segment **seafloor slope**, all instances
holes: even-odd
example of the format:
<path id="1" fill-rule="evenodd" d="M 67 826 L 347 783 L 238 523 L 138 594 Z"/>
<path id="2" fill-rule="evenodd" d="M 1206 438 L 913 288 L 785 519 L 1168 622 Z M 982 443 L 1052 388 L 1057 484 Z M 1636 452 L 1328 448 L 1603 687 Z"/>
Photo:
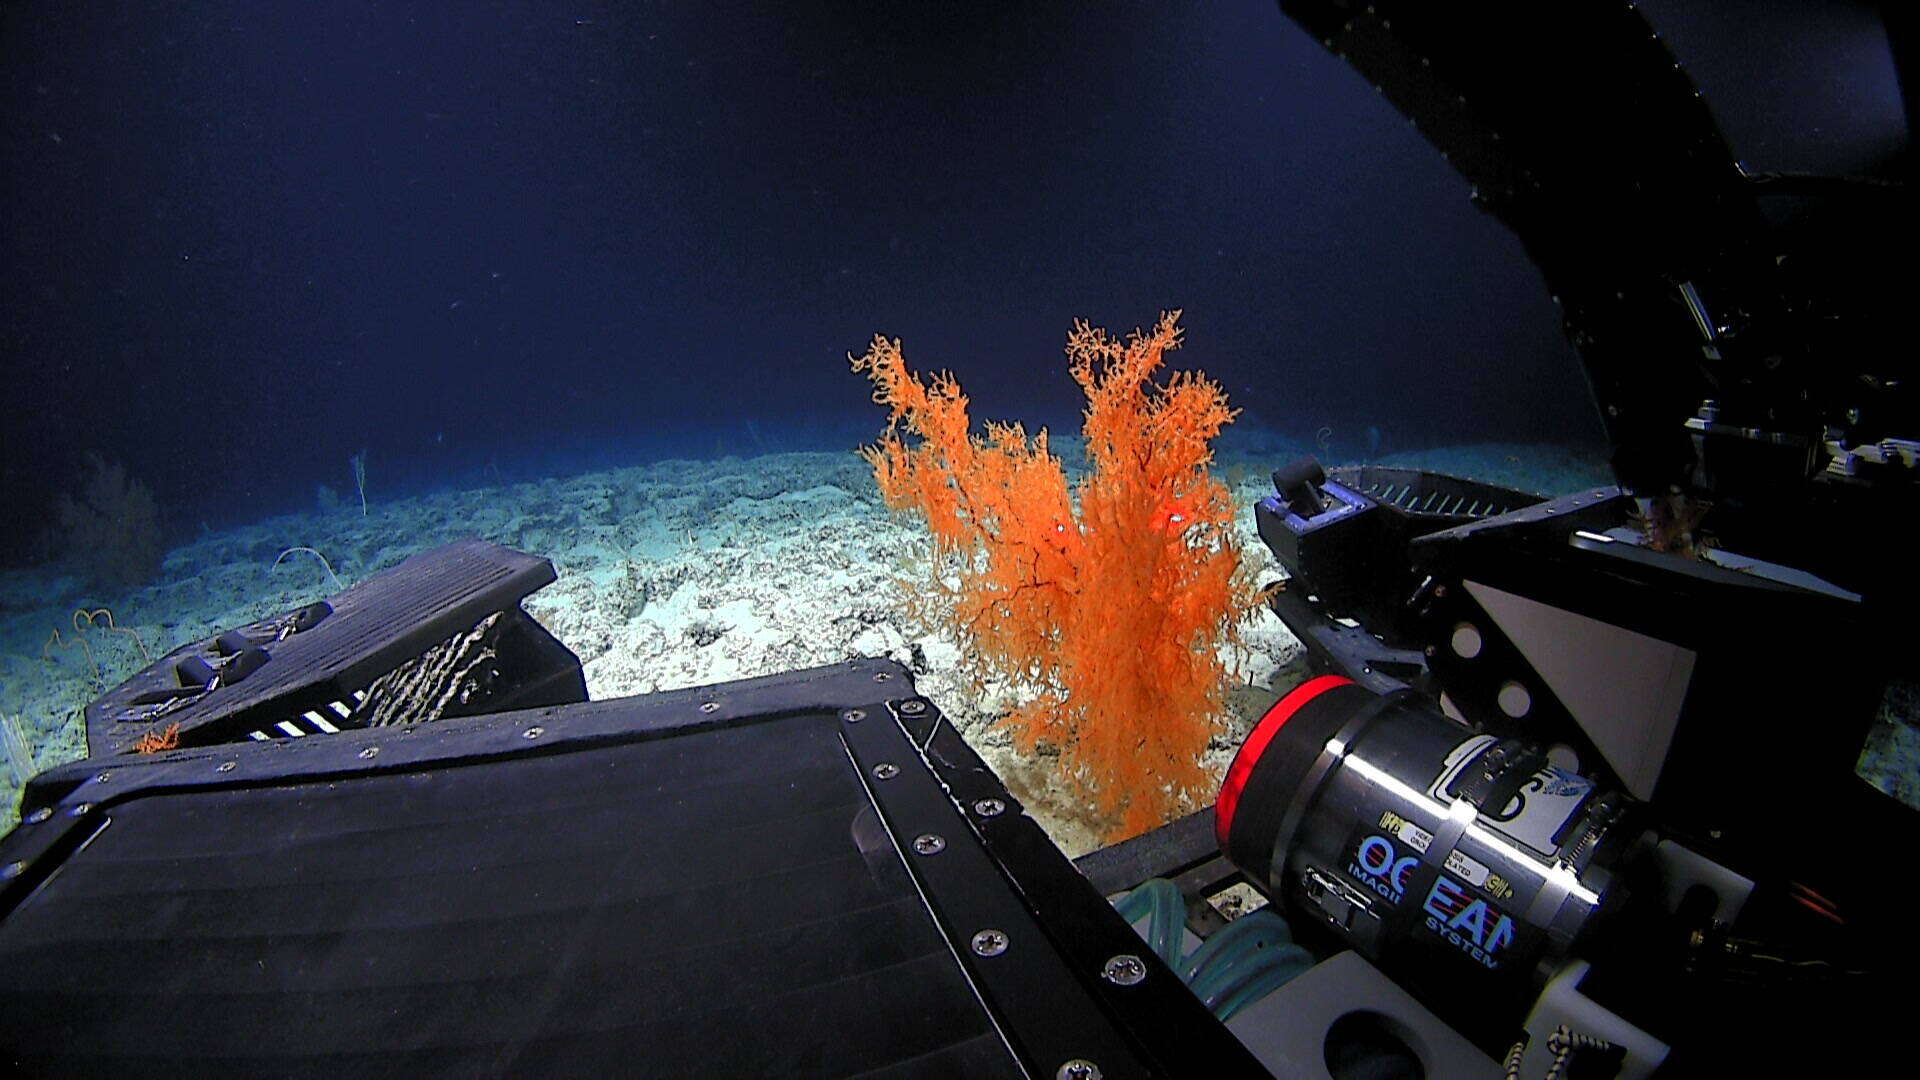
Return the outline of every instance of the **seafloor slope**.
<path id="1" fill-rule="evenodd" d="M 527 609 L 579 655 L 592 697 L 603 698 L 723 681 L 864 655 L 888 655 L 923 670 L 918 687 L 941 706 L 1071 855 L 1092 848 L 1097 829 L 1047 781 L 1050 759 L 1018 757 L 989 723 L 1008 706 L 1004 694 L 965 691 L 954 645 L 909 624 L 898 598 L 898 580 L 921 569 L 921 532 L 912 521 L 889 519 L 864 463 L 852 454 L 794 453 L 700 461 L 672 460 L 511 485 L 447 491 L 398 500 L 290 515 L 206 535 L 168 554 L 160 583 L 117 595 L 90 594 L 49 571 L 0 575 L 0 713 L 23 734 L 40 769 L 83 753 L 80 710 L 89 699 L 144 664 L 134 636 L 90 628 L 84 648 L 73 643 L 72 612 L 109 607 L 119 628 L 135 630 L 151 654 L 326 595 L 338 588 L 310 555 L 275 558 L 297 544 L 323 552 L 342 581 L 355 581 L 428 547 L 471 534 L 553 559 L 560 580 L 529 598 Z M 1440 469 L 1543 492 L 1561 492 L 1606 481 L 1598 465 L 1551 447 L 1483 445 L 1393 455 L 1385 463 Z M 1260 611 L 1244 636 L 1247 650 L 1231 659 L 1243 682 L 1206 757 L 1218 773 L 1249 724 L 1294 677 L 1299 646 L 1274 617 Z M 1217 462 L 1243 507 L 1239 523 L 1247 556 L 1271 574 L 1271 557 L 1253 534 L 1251 506 L 1265 492 L 1265 473 L 1288 446 L 1228 437 Z M 1914 785 L 1919 757 L 1911 730 L 1875 733 L 1882 750 L 1866 771 L 1884 786 Z M 0 771 L 0 828 L 12 824 L 19 782 L 13 766 Z"/>

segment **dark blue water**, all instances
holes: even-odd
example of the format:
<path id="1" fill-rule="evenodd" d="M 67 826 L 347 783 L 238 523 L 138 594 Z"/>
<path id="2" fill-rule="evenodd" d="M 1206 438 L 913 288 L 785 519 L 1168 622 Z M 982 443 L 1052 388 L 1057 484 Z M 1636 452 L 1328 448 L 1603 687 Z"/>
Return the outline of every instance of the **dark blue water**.
<path id="1" fill-rule="evenodd" d="M 1223 381 L 1244 419 L 1305 440 L 1325 425 L 1352 451 L 1499 440 L 1599 447 L 1599 426 L 1543 285 L 1514 238 L 1468 203 L 1466 185 L 1372 89 L 1264 1 L 1205 4 L 558 4 L 542 1 L 477 5 L 193 3 L 8 6 L 0 16 L 3 351 L 9 400 L 0 461 L 1 563 L 61 557 L 50 514 L 96 452 L 151 488 L 169 539 L 311 503 L 320 483 L 352 495 L 351 457 L 364 451 L 370 484 L 387 494 L 665 457 L 853 447 L 882 423 L 845 361 L 877 332 L 903 338 L 913 364 L 956 370 L 979 416 L 1071 427 L 1080 404 L 1060 351 L 1074 317 L 1123 330 L 1182 307 L 1189 346 L 1172 359 Z M 1841 4 L 1659 5 L 1651 12 L 1726 115 L 1730 139 L 1768 166 L 1879 169 L 1905 146 L 1884 34 L 1871 9 Z"/>

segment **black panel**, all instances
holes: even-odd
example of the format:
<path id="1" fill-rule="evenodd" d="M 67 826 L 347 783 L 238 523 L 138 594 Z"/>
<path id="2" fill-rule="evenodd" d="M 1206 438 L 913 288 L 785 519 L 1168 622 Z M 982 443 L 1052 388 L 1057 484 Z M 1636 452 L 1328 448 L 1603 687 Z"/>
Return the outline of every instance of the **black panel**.
<path id="1" fill-rule="evenodd" d="M 67 1075 L 214 1070 L 255 1075 L 407 1073 L 550 1075 L 621 1072 L 643 1058 L 651 1075 L 847 1075 L 919 1058 L 950 1063 L 951 1075 L 1016 1075 L 891 846 L 862 852 L 855 823 L 871 813 L 829 716 L 814 714 L 704 734 L 482 765 L 132 800 L 94 812 L 94 839 L 0 927 L 0 1035 L 28 1065 Z"/>
<path id="2" fill-rule="evenodd" d="M 1257 1065 L 1056 850 L 895 664 L 866 661 L 637 698 L 72 764 L 38 777 L 25 793 L 23 823 L 0 842 L 0 1057 L 38 1075 L 1052 1076 L 1070 1060 L 1093 1060 L 1105 1077 L 1260 1074 Z M 1106 960 L 1122 951 L 1141 955 L 1147 979 L 1121 988 L 1099 977 Z M 1011 942 L 999 955 L 977 955 L 972 936 L 991 927 Z M 914 849 L 925 833 L 943 838 L 931 855 Z"/>

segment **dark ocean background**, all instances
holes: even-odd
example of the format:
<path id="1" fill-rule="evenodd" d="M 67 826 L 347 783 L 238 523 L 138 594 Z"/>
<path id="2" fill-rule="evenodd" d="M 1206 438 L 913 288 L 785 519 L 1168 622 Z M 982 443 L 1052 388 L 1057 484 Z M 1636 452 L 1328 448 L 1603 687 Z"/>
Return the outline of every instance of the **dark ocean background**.
<path id="1" fill-rule="evenodd" d="M 7 422 L 0 436 L 1 562 L 14 566 L 66 556 L 49 530 L 56 496 L 81 484 L 94 453 L 152 489 L 168 543 L 314 503 L 317 484 L 353 495 L 352 456 L 364 451 L 369 492 L 385 496 L 639 460 L 854 447 L 882 422 L 845 358 L 878 332 L 904 339 L 910 364 L 955 369 L 981 417 L 1075 428 L 1080 400 L 1060 357 L 1073 318 L 1125 330 L 1182 307 L 1188 346 L 1172 359 L 1222 381 L 1248 424 L 1307 438 L 1325 426 L 1336 455 L 1501 440 L 1605 452 L 1578 364 L 1519 242 L 1468 202 L 1465 182 L 1366 84 L 1266 2 L 940 5 L 867 3 L 542 3 L 7 4 L 0 8 L 0 189 Z M 1760 168 L 1886 173 L 1905 143 L 1887 41 L 1873 7 L 1830 3 L 1681 4 L 1643 5 L 1715 105 L 1735 150 Z"/>

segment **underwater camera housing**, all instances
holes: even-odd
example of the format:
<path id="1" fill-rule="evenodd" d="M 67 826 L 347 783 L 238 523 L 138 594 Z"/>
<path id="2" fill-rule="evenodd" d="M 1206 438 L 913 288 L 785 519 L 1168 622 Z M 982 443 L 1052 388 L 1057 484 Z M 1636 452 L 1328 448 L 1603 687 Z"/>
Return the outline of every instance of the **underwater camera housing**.
<path id="1" fill-rule="evenodd" d="M 1915 209 L 1902 183 L 1753 173 L 1732 156 L 1701 94 L 1633 5 L 1448 5 L 1282 0 L 1282 8 L 1393 103 L 1473 186 L 1474 203 L 1514 231 L 1545 278 L 1596 398 L 1618 484 L 1548 499 L 1434 472 L 1286 464 L 1255 511 L 1260 535 L 1290 575 L 1269 605 L 1305 645 L 1313 680 L 1278 703 L 1242 746 L 1217 806 L 1218 843 L 1234 866 L 1297 921 L 1376 962 L 1448 1025 L 1527 1076 L 1580 1059 L 1599 1076 L 1777 1071 L 1853 1053 L 1851 1040 L 1898 1022 L 1887 1005 L 1920 954 L 1875 870 L 1920 816 L 1854 774 L 1869 727 L 1900 700 L 1920 576 L 1900 537 L 1920 513 L 1920 418 L 1900 281 L 1872 269 L 1876 234 L 1911 232 Z M 1427 1030 L 1412 1013 L 1395 1022 L 1403 1035 Z"/>
<path id="2" fill-rule="evenodd" d="M 1517 1042 L 1539 1064 L 1560 1025 L 1608 1044 L 1621 1075 L 1641 1075 L 1663 1062 L 1681 1074 L 1819 1045 L 1835 1031 L 1868 1023 L 1916 956 L 1903 922 L 1860 869 L 1884 857 L 1881 824 L 1904 836 L 1920 816 L 1853 774 L 1889 672 L 1865 649 L 1847 676 L 1797 678 L 1811 634 L 1833 641 L 1874 641 L 1872 614 L 1861 597 L 1804 572 L 1716 550 L 1690 554 L 1654 549 L 1635 499 L 1610 486 L 1549 500 L 1436 473 L 1291 464 L 1274 475 L 1276 492 L 1256 505 L 1260 533 L 1291 575 L 1269 603 L 1306 646 L 1313 678 L 1278 702 L 1242 745 L 1216 807 L 1217 841 L 1233 865 L 1283 906 L 1378 964 L 1448 1023 L 1487 1050 Z"/>

